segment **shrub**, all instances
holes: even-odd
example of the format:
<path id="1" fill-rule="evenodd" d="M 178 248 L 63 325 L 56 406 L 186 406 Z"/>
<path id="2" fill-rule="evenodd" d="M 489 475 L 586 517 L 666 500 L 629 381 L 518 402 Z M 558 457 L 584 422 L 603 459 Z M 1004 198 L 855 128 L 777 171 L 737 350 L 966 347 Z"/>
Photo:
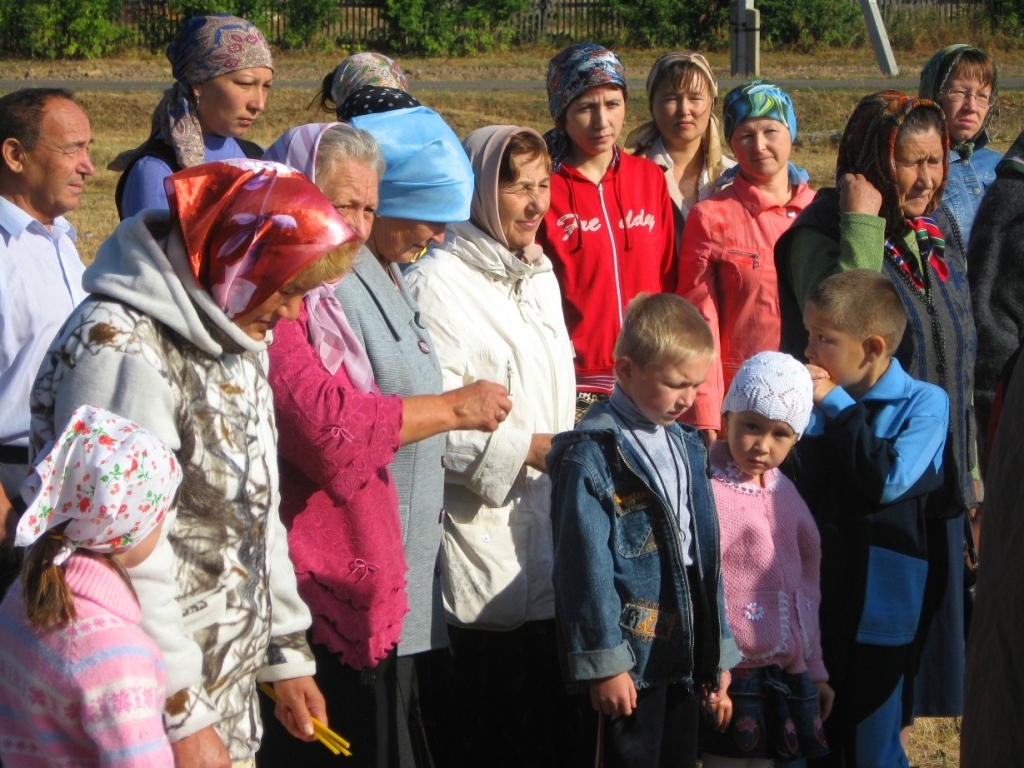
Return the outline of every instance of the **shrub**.
<path id="1" fill-rule="evenodd" d="M 116 22 L 121 10 L 121 3 L 114 0 L 62 0 L 58 2 L 37 2 L 21 0 L 0 0 L 0 35 L 4 37 L 9 54 L 31 58 L 94 58 L 116 53 L 134 38 L 135 31 Z"/>
<path id="2" fill-rule="evenodd" d="M 760 11 L 762 44 L 767 47 L 793 47 L 805 50 L 811 50 L 821 45 L 834 46 L 848 45 L 865 34 L 865 26 L 859 5 L 843 0 L 758 0 L 756 6 Z"/>
<path id="3" fill-rule="evenodd" d="M 511 42 L 512 34 L 509 22 L 512 16 L 529 8 L 531 0 L 412 0 L 383 0 L 382 10 L 388 27 L 386 45 L 395 51 L 432 56 L 447 55 L 459 55 L 493 48 Z"/>
<path id="4" fill-rule="evenodd" d="M 682 46 L 696 48 L 707 47 L 720 37 L 720 30 L 728 25 L 729 0 L 610 0 L 610 5 L 621 15 L 622 42 L 636 47 L 669 47 Z"/>

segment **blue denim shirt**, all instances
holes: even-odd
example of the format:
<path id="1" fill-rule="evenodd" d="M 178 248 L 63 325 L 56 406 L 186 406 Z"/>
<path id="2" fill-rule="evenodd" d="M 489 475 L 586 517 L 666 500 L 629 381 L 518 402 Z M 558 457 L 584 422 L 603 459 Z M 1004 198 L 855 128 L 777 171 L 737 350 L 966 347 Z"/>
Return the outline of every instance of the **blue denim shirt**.
<path id="1" fill-rule="evenodd" d="M 725 618 L 718 522 L 708 475 L 707 453 L 694 428 L 673 424 L 667 428 L 688 469 L 688 503 L 691 513 L 694 564 L 689 575 L 683 561 L 680 533 L 669 503 L 658 494 L 652 471 L 620 431 L 604 403 L 593 404 L 576 430 L 557 435 L 547 460 L 553 487 L 554 577 L 557 619 L 566 650 L 567 674 L 572 683 L 583 683 L 629 671 L 638 689 L 662 683 L 717 684 L 720 673 L 742 660 Z"/>
<path id="2" fill-rule="evenodd" d="M 942 201 L 947 205 L 960 229 L 963 240 L 961 251 L 966 252 L 974 219 L 985 193 L 996 177 L 996 166 L 1002 158 L 1000 154 L 984 146 L 983 141 L 979 140 L 978 145 L 969 159 L 961 159 L 959 153 L 953 150 L 949 151 L 950 168 Z"/>

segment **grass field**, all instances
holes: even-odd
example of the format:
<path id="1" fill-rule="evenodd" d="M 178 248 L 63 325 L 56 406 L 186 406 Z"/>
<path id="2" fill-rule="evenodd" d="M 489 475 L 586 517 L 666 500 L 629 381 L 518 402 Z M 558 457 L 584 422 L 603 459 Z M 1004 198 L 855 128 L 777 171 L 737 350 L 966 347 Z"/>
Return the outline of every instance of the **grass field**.
<path id="1" fill-rule="evenodd" d="M 91 118 L 95 140 L 92 155 L 98 171 L 88 182 L 80 208 L 68 216 L 79 232 L 79 251 L 90 262 L 99 245 L 118 222 L 112 197 L 118 176 L 105 167 L 121 151 L 141 143 L 147 137 L 151 112 L 171 74 L 165 59 L 157 56 L 141 56 L 131 59 L 97 62 L 0 62 L 0 78 L 74 79 L 81 102 Z M 461 137 L 483 125 L 502 123 L 526 124 L 544 132 L 551 127 L 544 91 L 417 91 L 416 82 L 463 80 L 543 80 L 546 63 L 553 50 L 518 53 L 486 55 L 463 59 L 401 60 L 411 80 L 411 91 L 426 105 L 439 111 Z M 815 187 L 833 183 L 836 141 L 854 105 L 867 90 L 830 90 L 809 86 L 791 90 L 798 117 L 800 135 L 792 153 L 794 162 L 808 169 Z M 773 78 L 848 79 L 876 79 L 879 73 L 870 50 L 832 49 L 811 55 L 767 54 L 762 59 L 762 75 Z M 296 124 L 327 121 L 332 117 L 308 105 L 315 94 L 311 90 L 275 87 L 268 108 L 247 137 L 265 146 Z M 912 765 L 922 768 L 951 768 L 958 765 L 959 721 L 955 719 L 922 719 L 914 729 L 909 750 Z M 993 149 L 1004 151 L 1024 126 L 1024 90 L 1002 91 L 993 127 Z M 276 75 L 280 82 L 317 80 L 344 55 L 292 55 L 278 57 Z M 153 91 L 116 92 L 89 90 L 90 79 L 153 81 Z M 624 52 L 623 57 L 630 79 L 642 79 L 659 52 Z M 648 118 L 643 92 L 631 94 L 623 135 Z M 897 54 L 904 76 L 915 77 L 928 55 L 927 51 Z M 1018 54 L 1000 63 L 1002 76 L 1024 76 L 1024 63 Z M 719 71 L 728 71 L 727 54 L 711 54 L 712 65 Z"/>

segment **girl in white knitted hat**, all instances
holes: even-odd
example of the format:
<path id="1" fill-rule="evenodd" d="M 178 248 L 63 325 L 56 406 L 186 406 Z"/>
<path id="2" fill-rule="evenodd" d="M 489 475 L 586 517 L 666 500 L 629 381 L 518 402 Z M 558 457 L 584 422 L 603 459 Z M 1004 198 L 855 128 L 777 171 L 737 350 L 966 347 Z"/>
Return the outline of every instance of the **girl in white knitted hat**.
<path id="1" fill-rule="evenodd" d="M 703 728 L 702 749 L 705 768 L 770 768 L 774 760 L 786 762 L 828 753 L 822 723 L 830 711 L 833 695 L 823 663 L 818 621 L 820 540 L 814 520 L 793 483 L 777 470 L 807 426 L 812 408 L 812 380 L 806 368 L 791 356 L 776 352 L 763 352 L 747 360 L 734 378 L 723 403 L 723 426 L 728 439 L 715 442 L 710 451 L 712 482 L 721 528 L 722 566 L 729 623 L 744 660 L 733 670 L 729 693 L 733 709 L 724 733 Z"/>

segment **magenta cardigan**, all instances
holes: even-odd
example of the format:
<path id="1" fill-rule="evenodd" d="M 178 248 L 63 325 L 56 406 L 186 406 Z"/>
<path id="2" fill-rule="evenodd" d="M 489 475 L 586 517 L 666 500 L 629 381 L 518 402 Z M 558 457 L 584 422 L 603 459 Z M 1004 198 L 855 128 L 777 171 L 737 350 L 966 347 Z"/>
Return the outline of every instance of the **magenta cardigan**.
<path id="1" fill-rule="evenodd" d="M 278 431 L 281 480 L 281 517 L 288 531 L 289 549 L 297 577 L 299 593 L 313 614 L 312 639 L 337 654 L 342 662 L 356 669 L 376 665 L 398 641 L 407 605 L 405 586 L 406 565 L 398 515 L 397 493 L 388 468 L 399 447 L 403 408 L 400 397 L 361 392 L 352 385 L 342 364 L 333 376 L 327 371 L 308 339 L 304 305 L 296 321 L 279 321 L 269 348 L 270 364 L 269 378 L 274 394 Z"/>

